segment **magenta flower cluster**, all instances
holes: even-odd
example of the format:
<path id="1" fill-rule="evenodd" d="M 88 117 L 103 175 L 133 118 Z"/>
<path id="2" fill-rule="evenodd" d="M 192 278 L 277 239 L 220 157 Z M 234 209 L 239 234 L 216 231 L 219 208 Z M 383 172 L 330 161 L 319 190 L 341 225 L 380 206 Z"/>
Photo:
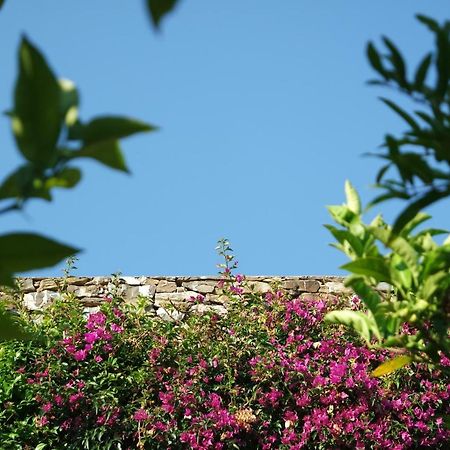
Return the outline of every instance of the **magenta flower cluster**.
<path id="1" fill-rule="evenodd" d="M 323 318 L 327 311 L 342 306 L 339 299 L 289 298 L 281 291 L 265 294 L 247 293 L 244 276 L 232 278 L 231 288 L 223 287 L 235 301 L 231 302 L 228 316 L 207 315 L 190 317 L 185 323 L 169 323 L 148 318 L 143 307 L 133 309 L 114 299 L 84 320 L 80 312 L 68 318 L 63 328 L 53 324 L 61 335 L 51 339 L 49 346 L 14 344 L 11 348 L 11 365 L 23 399 L 21 404 L 2 397 L 5 413 L 0 416 L 0 429 L 13 432 L 0 431 L 0 438 L 9 445 L 10 434 L 25 449 L 46 441 L 52 449 L 64 445 L 102 449 L 114 442 L 124 449 L 288 449 L 432 449 L 445 448 L 450 436 L 444 420 L 450 412 L 450 385 L 442 372 L 421 364 L 414 364 L 384 378 L 372 378 L 371 371 L 390 354 L 366 348 L 355 336 L 346 335 L 339 327 L 324 325 Z M 355 309 L 360 305 L 355 297 L 346 305 Z"/>

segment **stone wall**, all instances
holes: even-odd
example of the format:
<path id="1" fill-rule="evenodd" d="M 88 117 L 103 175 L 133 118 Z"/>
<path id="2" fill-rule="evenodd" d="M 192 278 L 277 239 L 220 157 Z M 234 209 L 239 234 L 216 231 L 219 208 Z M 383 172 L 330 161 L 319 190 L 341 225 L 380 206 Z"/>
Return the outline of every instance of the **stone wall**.
<path id="1" fill-rule="evenodd" d="M 140 277 L 125 276 L 116 278 L 110 277 L 77 277 L 55 278 L 22 278 L 18 279 L 23 297 L 23 302 L 28 309 L 35 311 L 41 310 L 63 291 L 73 293 L 85 307 L 86 312 L 96 310 L 101 302 L 105 302 L 105 296 L 109 293 L 116 293 L 123 296 L 127 302 L 135 302 L 140 296 L 149 298 L 149 313 L 165 319 L 178 319 L 189 313 L 201 313 L 207 310 L 213 310 L 220 314 L 226 313 L 227 297 L 223 294 L 222 289 L 218 287 L 219 277 L 207 276 Z M 343 285 L 344 278 L 332 276 L 252 276 L 246 278 L 246 290 L 262 293 L 268 292 L 276 286 L 287 291 L 290 295 L 299 296 L 351 295 L 353 293 Z M 387 289 L 387 286 L 380 286 L 380 289 Z"/>

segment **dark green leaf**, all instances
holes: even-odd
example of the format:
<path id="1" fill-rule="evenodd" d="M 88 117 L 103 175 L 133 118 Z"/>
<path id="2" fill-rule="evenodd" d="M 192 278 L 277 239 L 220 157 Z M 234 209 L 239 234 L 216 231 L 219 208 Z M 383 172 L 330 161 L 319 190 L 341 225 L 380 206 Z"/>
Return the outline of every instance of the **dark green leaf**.
<path id="1" fill-rule="evenodd" d="M 155 28 L 159 28 L 160 23 L 163 17 L 173 10 L 177 4 L 179 0 L 146 0 L 147 6 L 148 11 L 153 24 Z"/>
<path id="2" fill-rule="evenodd" d="M 19 168 L 7 177 L 0 187 L 0 199 L 13 198 L 24 200 L 31 198 L 40 198 L 49 201 L 51 200 L 51 195 L 40 180 L 31 164 L 25 164 Z"/>
<path id="3" fill-rule="evenodd" d="M 0 306 L 0 342 L 15 339 L 23 340 L 28 339 L 31 337 L 29 333 L 25 332 L 21 327 L 16 318 L 12 313 L 8 311 L 2 306 Z"/>
<path id="4" fill-rule="evenodd" d="M 390 282 L 390 271 L 383 257 L 364 257 L 341 266 L 341 269 L 347 270 L 353 273 L 375 278 L 379 282 Z"/>
<path id="5" fill-rule="evenodd" d="M 17 272 L 22 272 L 52 266 L 64 259 L 78 252 L 79 250 L 39 235 L 27 233 L 13 233 L 0 236 L 0 284 L 12 285 L 12 275 Z"/>
<path id="6" fill-rule="evenodd" d="M 397 72 L 395 73 L 397 80 L 402 87 L 407 87 L 406 74 L 406 68 L 404 60 L 401 54 L 391 40 L 386 37 L 383 37 L 383 41 L 390 51 L 391 53 L 390 58 L 393 65 Z"/>
<path id="7" fill-rule="evenodd" d="M 424 57 L 422 61 L 419 65 L 415 74 L 414 87 L 417 90 L 422 90 L 428 71 L 429 68 L 432 61 L 432 54 L 430 53 Z"/>
<path id="8" fill-rule="evenodd" d="M 0 0 L 0 9 L 3 7 L 5 0 Z"/>
<path id="9" fill-rule="evenodd" d="M 366 53 L 367 51 L 367 56 L 372 67 L 384 77 L 387 78 L 386 75 L 386 71 L 383 66 L 382 61 L 379 54 L 374 45 L 370 42 L 369 42 L 367 46 Z M 381 82 L 375 81 L 376 85 L 377 84 Z"/>
<path id="10" fill-rule="evenodd" d="M 388 99 L 381 97 L 380 98 L 381 102 L 382 101 L 395 112 L 399 115 L 415 130 L 420 130 L 420 128 L 416 121 L 407 113 L 397 105 L 393 102 Z"/>
<path id="11" fill-rule="evenodd" d="M 427 26 L 431 31 L 436 32 L 439 30 L 439 24 L 435 20 L 428 17 L 424 15 L 418 14 L 417 13 L 416 17 L 419 21 Z"/>
<path id="12" fill-rule="evenodd" d="M 71 158 L 85 157 L 94 159 L 111 168 L 126 172 L 130 172 L 127 167 L 118 141 L 113 140 L 111 141 L 103 141 L 93 144 L 87 146 L 78 151 L 71 152 Z"/>
<path id="13" fill-rule="evenodd" d="M 450 188 L 443 191 L 439 191 L 432 189 L 418 199 L 409 204 L 402 212 L 397 218 L 394 224 L 393 233 L 398 234 L 407 223 L 415 217 L 418 212 L 432 204 L 450 195 Z"/>
<path id="14" fill-rule="evenodd" d="M 115 140 L 129 136 L 136 133 L 154 131 L 156 127 L 132 118 L 113 116 L 105 116 L 94 119 L 82 127 L 81 133 L 83 141 L 87 144 L 95 143 L 108 140 L 108 141 Z"/>
<path id="15" fill-rule="evenodd" d="M 55 147 L 59 136 L 61 123 L 60 104 L 60 88 L 54 75 L 43 56 L 27 39 L 23 37 L 19 51 L 19 74 L 15 88 L 15 103 L 12 115 L 12 127 L 19 149 L 26 159 L 41 167 L 51 166 L 56 154 Z"/>

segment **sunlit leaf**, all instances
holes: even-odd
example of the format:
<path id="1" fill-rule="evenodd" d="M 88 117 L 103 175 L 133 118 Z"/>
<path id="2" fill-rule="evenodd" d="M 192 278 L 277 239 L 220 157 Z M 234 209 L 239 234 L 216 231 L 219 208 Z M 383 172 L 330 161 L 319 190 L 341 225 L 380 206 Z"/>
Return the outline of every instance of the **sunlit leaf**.
<path id="1" fill-rule="evenodd" d="M 347 180 L 345 182 L 345 190 L 348 208 L 355 214 L 358 215 L 361 213 L 361 204 L 359 196 L 356 190 L 350 182 L 351 181 Z"/>
<path id="2" fill-rule="evenodd" d="M 372 377 L 380 377 L 392 373 L 408 364 L 412 361 L 411 357 L 406 355 L 402 355 L 386 361 L 376 368 L 371 374 Z"/>

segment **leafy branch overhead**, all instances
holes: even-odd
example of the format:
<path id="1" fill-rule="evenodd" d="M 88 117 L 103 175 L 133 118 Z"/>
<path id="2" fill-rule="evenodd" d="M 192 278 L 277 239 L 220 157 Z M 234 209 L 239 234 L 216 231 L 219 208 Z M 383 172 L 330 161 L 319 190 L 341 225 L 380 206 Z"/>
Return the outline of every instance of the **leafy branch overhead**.
<path id="1" fill-rule="evenodd" d="M 415 230 L 431 217 L 427 214 L 419 213 L 402 227 L 398 234 L 379 216 L 375 217 L 370 224 L 364 223 L 358 193 L 347 180 L 346 185 L 347 203 L 328 207 L 329 211 L 337 226 L 325 225 L 337 241 L 332 245 L 345 253 L 351 261 L 341 267 L 351 273 L 346 282 L 366 305 L 367 312 L 349 310 L 335 311 L 328 314 L 326 319 L 331 322 L 343 324 L 351 328 L 358 333 L 369 343 L 390 348 L 394 347 L 406 349 L 418 358 L 424 358 L 438 364 L 441 355 L 450 356 L 450 341 L 448 337 L 450 292 L 450 235 L 441 246 L 433 240 L 434 236 L 449 233 L 445 230 L 433 229 Z M 387 283 L 392 289 L 387 293 L 380 292 L 377 288 L 380 283 Z M 399 362 L 407 363 L 410 359 L 405 357 L 388 366 L 394 370 Z M 415 333 L 409 332 L 405 326 L 415 328 Z M 381 368 L 378 373 L 384 373 Z"/>
<path id="2" fill-rule="evenodd" d="M 368 59 L 380 78 L 369 82 L 372 84 L 391 87 L 404 93 L 418 105 L 412 113 L 407 111 L 388 99 L 381 99 L 389 108 L 402 118 L 408 127 L 400 137 L 386 135 L 383 145 L 384 153 L 377 156 L 387 161 L 377 174 L 377 186 L 386 191 L 374 199 L 372 205 L 393 198 L 405 199 L 408 203 L 394 223 L 394 232 L 398 231 L 422 209 L 450 195 L 450 21 L 441 25 L 434 20 L 418 14 L 417 19 L 433 33 L 435 38 L 435 49 L 424 56 L 415 71 L 410 76 L 404 57 L 392 41 L 385 37 L 382 39 L 387 53 L 381 53 L 372 42 L 367 45 Z M 390 168 L 397 169 L 397 177 L 386 178 Z"/>
<path id="3" fill-rule="evenodd" d="M 23 38 L 19 50 L 19 73 L 16 83 L 14 95 L 14 107 L 10 113 L 13 133 L 19 150 L 25 160 L 24 164 L 8 176 L 0 187 L 0 200 L 13 199 L 15 207 L 20 208 L 29 198 L 40 198 L 51 201 L 51 190 L 56 187 L 71 188 L 77 185 L 81 178 L 81 171 L 72 165 L 77 158 L 91 158 L 115 170 L 128 171 L 119 143 L 119 139 L 141 132 L 155 130 L 153 126 L 129 117 L 110 116 L 98 117 L 84 123 L 78 116 L 79 95 L 75 85 L 69 80 L 58 80 L 41 53 L 27 38 Z"/>
<path id="4" fill-rule="evenodd" d="M 48 201 L 52 199 L 51 191 L 55 188 L 74 188 L 82 178 L 81 170 L 74 163 L 80 158 L 91 158 L 113 169 L 128 172 L 119 140 L 137 133 L 153 131 L 155 127 L 135 119 L 119 116 L 106 116 L 98 117 L 86 122 L 78 118 L 79 96 L 76 86 L 70 80 L 58 80 L 42 54 L 25 36 L 21 42 L 18 54 L 18 75 L 15 86 L 13 109 L 6 114 L 10 117 L 14 137 L 19 151 L 25 162 L 7 177 L 0 186 L 0 213 L 21 209 L 27 201 L 33 198 L 40 198 Z M 14 233 L 0 236 L 0 284 L 12 285 L 14 273 L 37 269 L 53 265 L 78 251 L 78 249 L 35 234 Z"/>

